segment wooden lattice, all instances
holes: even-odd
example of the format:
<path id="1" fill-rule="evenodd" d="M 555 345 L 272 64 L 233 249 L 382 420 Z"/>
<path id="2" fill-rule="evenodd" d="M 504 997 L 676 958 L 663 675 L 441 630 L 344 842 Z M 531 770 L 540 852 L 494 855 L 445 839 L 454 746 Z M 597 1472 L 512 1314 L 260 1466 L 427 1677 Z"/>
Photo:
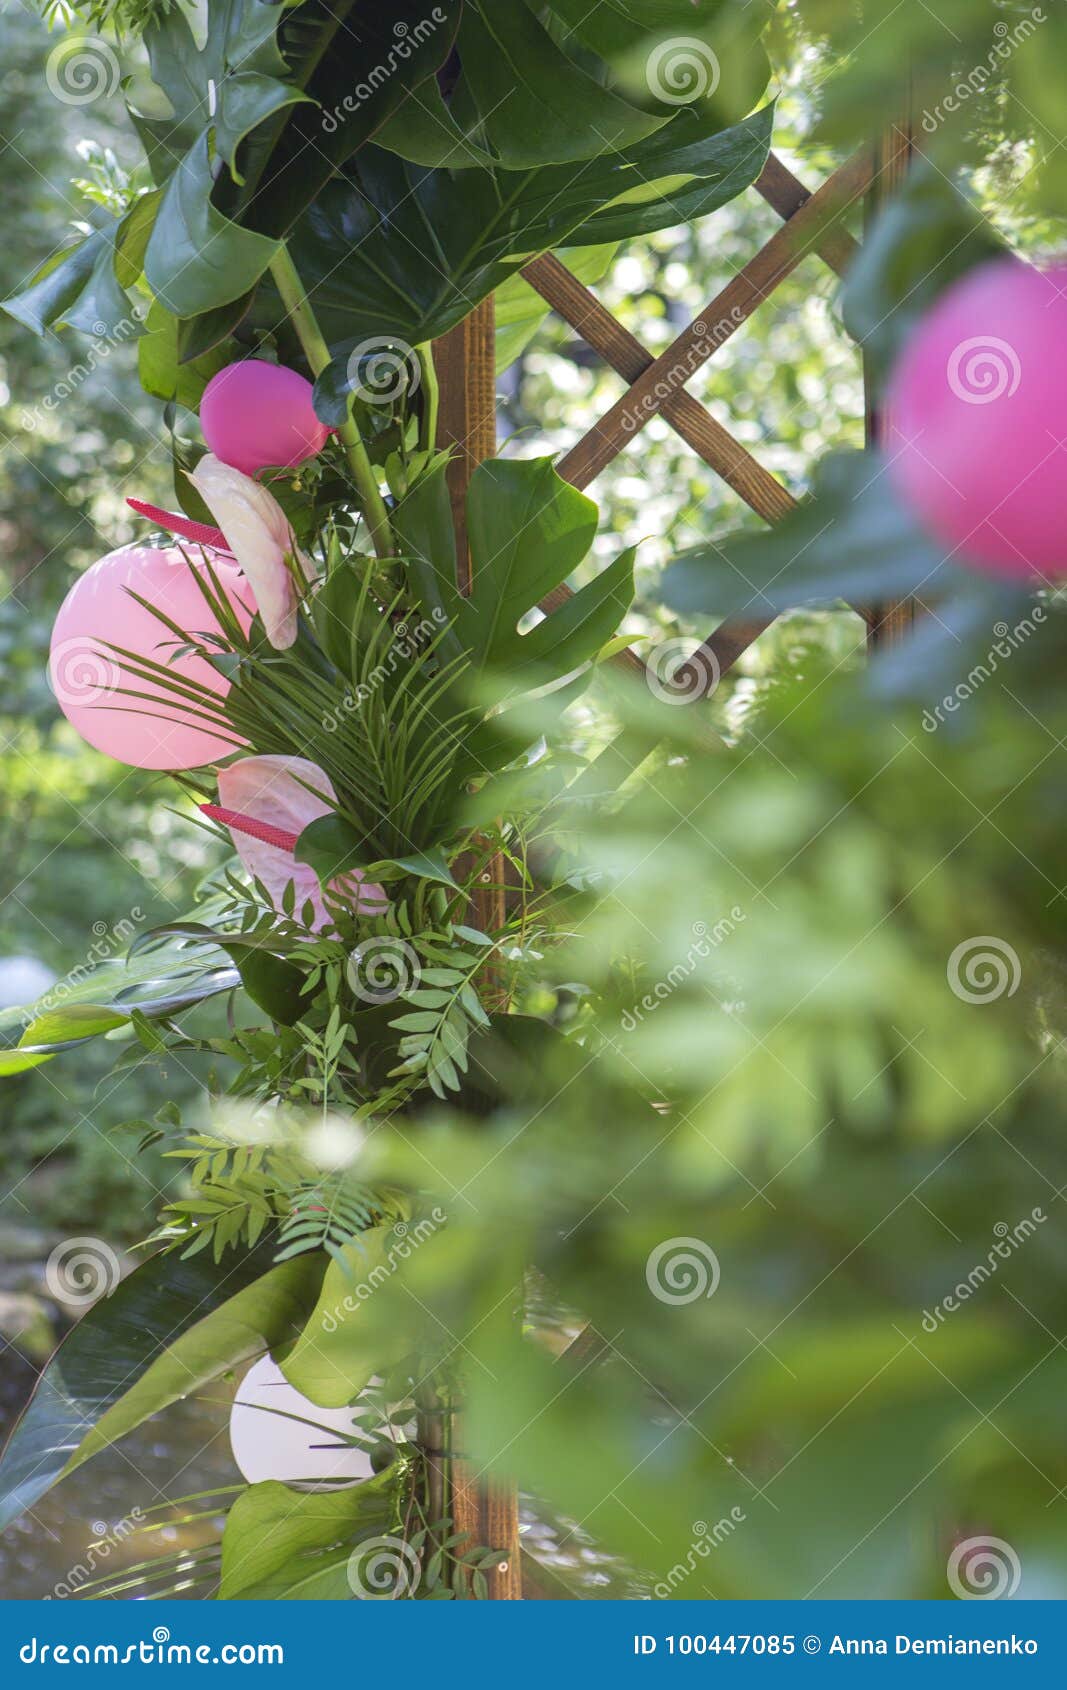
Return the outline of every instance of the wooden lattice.
<path id="1" fill-rule="evenodd" d="M 525 267 L 522 274 L 548 304 L 628 383 L 628 390 L 559 463 L 560 474 L 579 488 L 588 486 L 633 440 L 654 416 L 662 415 L 680 436 L 768 525 L 781 521 L 797 507 L 793 495 L 688 392 L 685 385 L 810 253 L 817 253 L 840 277 L 845 274 L 858 245 L 842 226 L 842 218 L 861 201 L 879 199 L 896 187 L 912 151 L 910 134 L 897 128 L 879 148 L 864 148 L 837 169 L 817 191 L 811 193 L 773 152 L 754 187 L 783 219 L 783 225 L 714 298 L 663 353 L 654 358 L 553 254 L 539 257 Z M 712 686 L 768 626 L 774 618 L 730 619 L 710 636 L 703 649 L 713 660 L 700 669 Z M 859 607 L 876 641 L 910 618 L 909 607 Z M 617 660 L 636 673 L 645 668 L 637 653 L 628 650 Z M 548 611 L 565 601 L 570 591 L 564 586 L 544 601 Z M 882 426 L 868 397 L 868 429 L 877 433 Z"/>
<path id="2" fill-rule="evenodd" d="M 773 152 L 754 186 L 784 223 L 662 354 L 655 358 L 553 254 L 536 257 L 521 272 L 536 291 L 627 384 L 627 391 L 557 465 L 560 474 L 578 488 L 586 488 L 658 414 L 768 525 L 780 522 L 798 506 L 794 496 L 686 390 L 689 381 L 809 254 L 816 254 L 839 276 L 844 276 L 859 247 L 844 227 L 844 218 L 864 200 L 870 210 L 898 188 L 913 153 L 911 131 L 897 126 L 875 147 L 860 150 L 811 193 Z M 472 469 L 495 450 L 494 309 L 490 298 L 434 347 L 442 398 L 438 443 L 454 450 L 450 479 L 461 590 L 470 591 L 464 504 Z M 536 1569 L 523 1562 L 519 1541 L 517 1493 L 505 1480 L 484 1480 L 465 1461 L 459 1421 L 449 1435 L 457 1454 L 450 1477 L 455 1525 L 473 1541 L 500 1547 L 508 1558 L 489 1578 L 491 1599 L 541 1597 Z M 775 618 L 727 619 L 717 628 L 691 663 L 708 692 Z M 913 618 L 911 601 L 889 605 L 859 607 L 873 645 L 898 638 Z M 567 1369 L 583 1371 L 611 1347 L 589 1326 L 559 1359 Z M 492 928 L 505 920 L 503 869 L 498 870 L 478 896 L 480 922 Z M 442 1494 L 449 1480 L 438 1465 L 444 1424 L 439 1418 L 428 1426 L 435 1483 Z M 886 420 L 876 412 L 865 371 L 867 434 L 872 444 L 885 436 Z M 643 674 L 646 667 L 636 651 L 624 650 L 613 661 L 632 673 Z M 564 585 L 543 600 L 542 609 L 551 613 L 572 595 Z"/>

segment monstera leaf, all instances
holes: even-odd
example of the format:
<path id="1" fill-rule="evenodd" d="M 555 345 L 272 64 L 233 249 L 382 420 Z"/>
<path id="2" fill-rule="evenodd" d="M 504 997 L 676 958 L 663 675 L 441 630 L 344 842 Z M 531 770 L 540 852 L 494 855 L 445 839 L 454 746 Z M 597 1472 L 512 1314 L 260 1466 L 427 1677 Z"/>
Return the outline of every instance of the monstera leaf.
<path id="1" fill-rule="evenodd" d="M 252 312 L 251 326 L 274 330 L 282 315 L 274 288 L 261 281 L 286 237 L 333 354 L 343 361 L 361 340 L 397 338 L 413 345 L 444 333 L 535 254 L 562 244 L 598 246 L 703 216 L 743 192 L 763 167 L 770 141 L 771 109 L 737 122 L 767 80 L 761 53 L 729 113 L 707 99 L 650 92 L 646 80 L 633 98 L 602 53 L 629 52 L 635 24 L 632 8 L 612 9 L 606 35 L 591 47 L 567 16 L 518 3 L 502 9 L 484 0 L 446 0 L 427 17 L 422 0 L 396 0 L 386 19 L 379 0 L 308 0 L 291 7 L 256 0 L 211 0 L 201 41 L 181 9 L 172 10 L 145 31 L 153 85 L 130 113 L 144 142 L 156 189 L 130 206 L 109 257 L 107 230 L 65 254 L 7 307 L 37 328 L 60 320 L 109 326 L 127 311 L 124 291 L 143 270 L 184 359 L 210 352 Z M 697 8 L 694 27 L 719 14 L 711 4 Z M 459 28 L 459 49 L 443 73 Z M 657 51 L 645 27 L 637 37 Z"/>
<path id="2" fill-rule="evenodd" d="M 157 193 L 137 199 L 119 230 L 120 243 L 132 217 L 136 234 L 116 275 L 109 247 L 116 230 L 105 226 L 48 263 L 5 308 L 38 331 L 61 321 L 105 335 L 129 313 L 123 289 L 137 281 L 147 242 L 146 273 L 155 293 L 177 317 L 194 318 L 226 308 L 226 315 L 192 351 L 208 350 L 236 325 L 281 238 L 333 174 L 422 80 L 432 75 L 451 51 L 461 0 L 442 0 L 428 18 L 423 0 L 394 0 L 386 17 L 379 0 L 305 0 L 298 5 L 271 4 L 266 0 L 213 0 L 204 10 L 206 34 L 199 39 L 183 9 L 171 8 L 144 31 L 151 81 L 138 85 L 130 115 L 145 148 Z"/>
<path id="3" fill-rule="evenodd" d="M 739 15 L 730 0 L 656 0 L 652 5 L 588 5 L 586 0 L 561 0 L 546 7 L 531 0 L 502 7 L 493 0 L 467 0 L 458 37 L 456 56 L 445 86 L 431 79 L 411 91 L 398 113 L 378 132 L 378 142 L 413 163 L 450 168 L 495 167 L 517 169 L 598 157 L 649 137 L 675 116 L 681 104 L 716 112 L 720 126 L 750 113 L 767 84 L 770 64 L 758 40 L 766 20 L 754 11 Z M 501 99 L 502 75 L 510 82 L 510 94 Z"/>
<path id="4" fill-rule="evenodd" d="M 564 606 L 521 634 L 519 628 L 550 592 L 566 581 L 588 557 L 597 530 L 597 506 L 558 475 L 550 458 L 514 461 L 492 460 L 479 466 L 472 477 L 467 504 L 472 591 L 465 597 L 456 588 L 456 554 L 448 489 L 443 466 L 422 482 L 402 505 L 396 519 L 416 592 L 438 621 L 447 621 L 454 647 L 469 660 L 463 684 L 475 683 L 482 695 L 500 698 L 564 679 L 589 661 L 614 634 L 632 599 L 634 551 L 629 549 L 569 599 Z"/>
<path id="5" fill-rule="evenodd" d="M 253 128 L 288 104 L 308 98 L 299 88 L 287 84 L 288 67 L 275 38 L 286 7 L 258 0 L 212 0 L 205 12 L 206 34 L 200 46 L 186 14 L 175 7 L 143 32 L 153 81 L 171 109 L 165 117 L 133 112 L 158 185 L 166 181 L 192 146 L 214 129 L 216 153 L 237 173 L 236 149 Z"/>
<path id="6" fill-rule="evenodd" d="M 124 321 L 127 335 L 139 333 L 139 321 L 116 274 L 116 239 L 120 225 L 112 219 L 74 242 L 46 261 L 23 290 L 0 303 L 0 307 L 39 336 L 59 325 L 68 325 L 97 337 L 121 338 Z"/>
<path id="7" fill-rule="evenodd" d="M 581 247 L 617 241 L 703 216 L 734 199 L 760 175 L 769 150 L 773 113 L 770 107 L 725 130 L 692 111 L 683 111 L 648 141 L 598 159 L 525 171 L 419 169 L 375 145 L 365 146 L 350 169 L 325 189 L 296 230 L 294 242 L 300 272 L 331 350 L 342 367 L 353 345 L 370 338 L 391 338 L 412 345 L 441 336 L 532 256 L 564 244 Z M 260 309 L 265 326 L 278 321 L 278 304 L 264 291 Z"/>
<path id="8" fill-rule="evenodd" d="M 448 101 L 436 83 L 427 85 L 406 101 L 399 114 L 387 126 L 381 142 L 411 161 L 436 166 L 500 165 L 515 170 L 596 157 L 606 151 L 630 145 L 653 133 L 671 115 L 666 108 L 658 115 L 644 112 L 608 88 L 566 50 L 523 3 L 501 6 L 486 0 L 467 0 L 458 36 L 459 75 Z M 511 86 L 507 99 L 500 100 L 502 68 Z"/>

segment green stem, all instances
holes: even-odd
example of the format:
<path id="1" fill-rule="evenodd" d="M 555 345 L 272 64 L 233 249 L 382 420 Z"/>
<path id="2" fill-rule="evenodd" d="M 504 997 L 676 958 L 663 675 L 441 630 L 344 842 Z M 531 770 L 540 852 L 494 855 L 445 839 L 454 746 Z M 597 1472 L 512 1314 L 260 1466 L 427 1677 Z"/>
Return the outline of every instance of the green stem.
<path id="1" fill-rule="evenodd" d="M 440 390 L 431 343 L 425 341 L 415 348 L 419 360 L 424 398 L 421 443 L 425 450 L 432 452 L 436 448 L 440 397 Z"/>
<path id="2" fill-rule="evenodd" d="M 338 430 L 360 499 L 375 553 L 380 558 L 393 557 L 394 549 L 387 510 L 365 444 L 352 414 L 349 400 L 349 414 Z M 295 329 L 313 375 L 317 378 L 330 362 L 329 351 L 287 247 L 283 241 L 269 268 L 287 314 Z"/>

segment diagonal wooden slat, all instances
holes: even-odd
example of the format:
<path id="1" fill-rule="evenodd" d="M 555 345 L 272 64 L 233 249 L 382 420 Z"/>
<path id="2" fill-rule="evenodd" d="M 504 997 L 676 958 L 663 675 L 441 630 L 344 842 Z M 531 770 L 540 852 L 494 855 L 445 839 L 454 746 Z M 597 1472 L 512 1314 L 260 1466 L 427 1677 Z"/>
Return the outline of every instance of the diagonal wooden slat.
<path id="1" fill-rule="evenodd" d="M 682 439 L 764 519 L 772 524 L 792 511 L 797 501 L 693 396 L 680 389 L 663 403 L 663 414 Z M 654 357 L 553 254 L 546 254 L 523 267 L 523 277 L 584 340 L 632 386 L 654 363 Z M 565 459 L 560 472 L 566 475 Z"/>
<path id="2" fill-rule="evenodd" d="M 775 524 L 796 507 L 792 495 L 685 389 L 685 383 L 807 255 L 816 250 L 837 273 L 843 273 L 859 246 L 836 220 L 871 187 L 876 159 L 866 148 L 845 162 L 817 191 L 811 193 L 776 155 L 771 154 L 755 186 L 787 222 L 664 354 L 655 359 L 551 253 L 525 266 L 523 277 L 629 384 L 629 391 L 559 464 L 560 475 L 583 488 L 620 453 L 653 415 L 662 412 L 677 432 L 764 520 Z M 776 618 L 726 619 L 693 656 L 693 677 L 707 692 Z M 612 661 L 635 675 L 646 670 L 637 653 L 626 649 Z M 572 596 L 564 585 L 547 596 L 540 607 L 550 613 Z"/>
<path id="3" fill-rule="evenodd" d="M 665 352 L 652 362 L 627 392 L 561 461 L 560 473 L 578 487 L 585 487 L 601 473 L 675 393 L 679 391 L 814 248 L 830 222 L 844 212 L 867 192 L 873 176 L 873 158 L 866 147 L 841 166 L 802 206 L 710 303 Z"/>
<path id="4" fill-rule="evenodd" d="M 916 133 L 910 121 L 895 123 L 880 139 L 876 154 L 877 173 L 868 208 L 868 217 L 876 216 L 884 205 L 902 186 L 912 166 L 916 153 Z M 868 644 L 872 650 L 900 643 L 913 630 L 918 602 L 912 598 L 867 608 L 862 613 L 867 624 Z M 867 441 L 869 446 L 884 445 L 891 436 L 891 421 L 887 413 L 875 403 L 869 368 L 864 372 L 867 395 L 866 416 Z"/>
<path id="5" fill-rule="evenodd" d="M 768 157 L 764 170 L 754 184 L 757 191 L 785 221 L 791 220 L 812 197 L 812 193 L 773 152 Z M 859 243 L 844 229 L 830 228 L 821 235 L 815 245 L 815 250 L 838 275 L 843 277 L 859 251 Z"/>

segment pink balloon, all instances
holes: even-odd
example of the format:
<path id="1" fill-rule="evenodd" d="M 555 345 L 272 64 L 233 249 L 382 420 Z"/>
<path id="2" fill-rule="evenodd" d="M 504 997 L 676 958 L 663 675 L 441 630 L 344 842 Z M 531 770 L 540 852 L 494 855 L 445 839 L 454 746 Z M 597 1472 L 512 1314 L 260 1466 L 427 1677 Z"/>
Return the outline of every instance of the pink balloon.
<path id="1" fill-rule="evenodd" d="M 985 264 L 948 290 L 918 327 L 897 366 L 887 394 L 893 476 L 927 528 L 962 561 L 1014 579 L 1067 572 L 1067 265 L 1038 271 L 1011 257 Z"/>
<path id="2" fill-rule="evenodd" d="M 230 754 L 236 746 L 193 715 L 160 685 L 132 674 L 108 646 L 117 646 L 169 668 L 178 676 L 200 683 L 222 698 L 230 685 L 202 656 L 176 655 L 180 641 L 130 594 L 129 588 L 156 607 L 193 639 L 221 631 L 198 586 L 195 574 L 203 565 L 187 559 L 178 548 L 156 549 L 135 543 L 112 552 L 95 563 L 73 586 L 59 610 L 52 633 L 49 673 L 52 689 L 65 716 L 89 744 L 122 763 L 146 769 L 175 770 L 198 767 Z M 247 584 L 231 559 L 213 554 L 211 563 L 245 631 L 256 609 Z M 160 699 L 158 705 L 125 695 L 123 687 Z"/>
<path id="3" fill-rule="evenodd" d="M 331 431 L 317 419 L 313 408 L 311 383 L 294 370 L 251 358 L 231 364 L 217 373 L 208 383 L 201 400 L 200 418 L 203 435 L 211 452 L 223 462 L 251 476 L 269 465 L 294 467 L 321 451 Z"/>

